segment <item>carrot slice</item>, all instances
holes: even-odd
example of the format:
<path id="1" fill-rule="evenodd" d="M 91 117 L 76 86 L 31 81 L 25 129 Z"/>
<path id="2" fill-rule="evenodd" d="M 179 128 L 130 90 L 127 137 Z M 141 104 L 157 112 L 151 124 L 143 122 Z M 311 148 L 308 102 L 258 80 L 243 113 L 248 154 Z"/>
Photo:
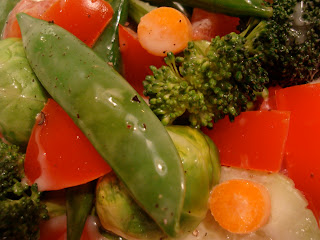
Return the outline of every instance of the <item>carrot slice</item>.
<path id="1" fill-rule="evenodd" d="M 166 56 L 168 52 L 176 53 L 180 52 L 185 48 L 186 48 L 189 41 L 192 40 L 192 28 L 191 24 L 189 20 L 184 14 L 173 8 L 167 7 L 159 7 L 149 12 L 149 13 L 142 17 L 137 30 L 139 40 L 143 48 L 144 48 L 150 53 L 157 56 Z"/>
<path id="2" fill-rule="evenodd" d="M 221 227 L 231 232 L 241 234 L 253 232 L 264 225 L 268 221 L 271 210 L 271 202 L 268 190 L 262 185 L 252 181 L 241 179 L 232 179 L 216 186 L 211 193 L 210 204 L 210 209 L 212 214 Z"/>

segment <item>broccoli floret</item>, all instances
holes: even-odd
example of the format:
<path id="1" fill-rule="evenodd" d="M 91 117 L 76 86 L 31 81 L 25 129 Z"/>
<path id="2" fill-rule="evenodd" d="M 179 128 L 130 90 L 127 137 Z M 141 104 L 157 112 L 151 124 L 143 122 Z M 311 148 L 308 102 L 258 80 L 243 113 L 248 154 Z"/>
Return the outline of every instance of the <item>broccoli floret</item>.
<path id="1" fill-rule="evenodd" d="M 260 19 L 253 17 L 242 17 L 238 28 L 242 30 L 241 34 L 231 33 L 222 37 L 215 37 L 211 42 L 201 41 L 192 41 L 183 53 L 183 57 L 176 57 L 169 53 L 165 61 L 167 65 L 158 69 L 151 67 L 154 76 L 148 76 L 144 82 L 144 94 L 149 97 L 150 107 L 165 125 L 171 124 L 182 116 L 188 116 L 190 125 L 195 127 L 206 126 L 211 127 L 212 123 L 227 116 L 232 120 L 243 111 L 248 110 L 249 105 L 256 100 L 256 95 L 264 89 L 272 85 L 278 85 L 285 87 L 310 82 L 320 77 L 320 0 L 299 1 L 295 0 L 274 0 L 272 4 L 273 16 L 267 19 Z"/>
<path id="2" fill-rule="evenodd" d="M 4 143 L 0 139 L 0 239 L 17 239 L 21 240 L 28 239 L 38 239 L 39 235 L 39 225 L 41 220 L 48 218 L 46 207 L 40 200 L 40 192 L 39 192 L 36 184 L 29 186 L 23 182 L 24 174 L 23 161 L 24 163 L 24 154 L 19 152 L 19 148 L 17 146 Z"/>
<path id="3" fill-rule="evenodd" d="M 270 84 L 277 85 L 285 87 L 307 83 L 319 78 L 320 57 L 320 1 L 316 0 L 296 1 L 298 0 L 274 0 L 272 5 L 273 9 L 273 14 L 272 18 L 260 20 L 251 18 L 248 22 L 247 29 L 240 34 L 246 37 L 246 46 L 251 53 L 257 53 L 261 54 L 263 62 L 262 66 L 267 70 L 270 80 Z"/>
<path id="4" fill-rule="evenodd" d="M 212 121 L 216 122 L 228 115 L 231 121 L 242 112 L 246 110 L 249 102 L 255 100 L 255 92 L 261 92 L 268 81 L 267 73 L 261 66 L 259 54 L 249 54 L 245 47 L 245 38 L 235 33 L 231 33 L 221 38 L 219 37 L 214 38 L 211 42 L 203 40 L 190 42 L 188 47 L 183 51 L 183 57 L 176 57 L 170 52 L 165 59 L 166 65 L 158 69 L 151 67 L 153 75 L 147 76 L 144 82 L 144 94 L 150 97 L 150 107 L 160 119 L 164 125 L 172 124 L 174 120 L 186 113 L 187 113 L 189 120 L 191 126 L 196 127 L 207 126 L 212 128 Z"/>

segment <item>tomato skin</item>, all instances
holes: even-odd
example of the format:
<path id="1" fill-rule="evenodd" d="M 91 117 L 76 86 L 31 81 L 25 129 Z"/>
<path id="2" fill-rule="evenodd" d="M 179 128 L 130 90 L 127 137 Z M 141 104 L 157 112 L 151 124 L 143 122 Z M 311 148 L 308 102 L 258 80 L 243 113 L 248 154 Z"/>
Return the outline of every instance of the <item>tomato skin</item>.
<path id="1" fill-rule="evenodd" d="M 2 37 L 3 39 L 11 37 L 14 37 L 21 38 L 21 34 L 19 25 L 16 16 L 17 13 L 22 12 L 29 14 L 29 15 L 37 18 L 41 18 L 41 15 L 53 4 L 59 0 L 45 0 L 41 1 L 27 0 L 21 0 L 13 9 L 8 16 L 6 23 L 3 30 Z"/>
<path id="2" fill-rule="evenodd" d="M 193 40 L 206 40 L 210 41 L 213 38 L 217 36 L 223 36 L 229 33 L 233 32 L 240 33 L 236 28 L 239 23 L 239 18 L 235 17 L 228 16 L 223 14 L 207 12 L 207 11 L 198 8 L 194 8 L 191 19 L 191 23 L 193 28 Z"/>
<path id="3" fill-rule="evenodd" d="M 317 139 L 320 134 L 320 110 L 319 106 L 320 98 L 320 84 L 307 84 L 281 89 L 276 91 L 276 100 L 278 109 L 281 110 L 291 111 L 291 118 L 284 162 L 288 176 L 294 181 L 296 187 L 305 194 L 305 196 L 309 202 L 309 206 L 313 211 L 318 220 L 320 216 L 320 165 L 319 161 L 320 157 L 319 146 Z"/>
<path id="4" fill-rule="evenodd" d="M 147 52 L 141 45 L 138 40 L 137 33 L 130 29 L 119 24 L 119 36 L 120 50 L 122 59 L 123 67 L 123 76 L 140 95 L 143 96 L 143 82 L 146 76 L 152 74 L 150 67 L 152 64 L 158 68 L 165 64 L 163 58 L 164 57 L 155 56 Z"/>
<path id="5" fill-rule="evenodd" d="M 9 15 L 8 22 L 5 26 L 3 33 L 3 38 L 14 37 L 21 38 L 21 32 L 15 15 L 19 12 L 24 12 L 34 17 L 48 21 L 51 21 L 67 30 L 76 36 L 91 48 L 111 19 L 114 11 L 108 1 L 102 0 L 46 0 L 42 1 L 26 0 L 21 0 Z"/>
<path id="6" fill-rule="evenodd" d="M 110 167 L 98 153 L 89 141 L 63 109 L 52 99 L 49 99 L 42 112 L 37 118 L 27 148 L 24 167 L 25 167 L 25 174 L 30 183 L 37 183 L 40 191 L 56 190 L 78 185 L 91 181 L 100 177 L 111 171 Z"/>
<path id="7" fill-rule="evenodd" d="M 284 149 L 289 127 L 290 112 L 284 111 L 249 111 L 241 113 L 238 117 L 235 118 L 234 122 L 230 122 L 228 118 L 223 119 L 216 123 L 211 130 L 207 129 L 203 129 L 204 133 L 210 137 L 219 148 L 221 165 L 237 167 L 254 170 L 259 170 L 271 172 L 277 172 L 281 170 L 284 153 Z"/>
<path id="8" fill-rule="evenodd" d="M 60 0 L 56 2 L 43 14 L 42 19 L 47 21 L 51 21 L 67 30 L 76 36 L 90 47 L 92 47 L 95 42 L 103 31 L 104 29 L 110 21 L 114 12 L 111 6 L 108 1 L 102 0 Z"/>

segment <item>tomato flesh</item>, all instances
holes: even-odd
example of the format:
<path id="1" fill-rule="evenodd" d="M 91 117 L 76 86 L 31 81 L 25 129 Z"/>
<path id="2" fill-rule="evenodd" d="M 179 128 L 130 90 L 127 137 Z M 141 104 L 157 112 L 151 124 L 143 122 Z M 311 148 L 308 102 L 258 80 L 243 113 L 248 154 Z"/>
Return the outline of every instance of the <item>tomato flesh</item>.
<path id="1" fill-rule="evenodd" d="M 76 36 L 90 47 L 93 45 L 105 28 L 110 21 L 113 14 L 113 10 L 111 6 L 107 1 L 103 0 L 61 0 L 56 2 L 43 14 L 42 19 L 49 21 L 51 21 L 67 30 Z"/>
<path id="2" fill-rule="evenodd" d="M 217 36 L 223 36 L 229 33 L 234 32 L 239 33 L 236 27 L 239 23 L 239 18 L 235 17 L 228 16 L 223 14 L 215 13 L 208 12 L 202 9 L 195 8 L 192 15 L 191 22 L 193 30 L 193 40 L 207 40 L 209 41 L 213 38 Z"/>
<path id="3" fill-rule="evenodd" d="M 25 162 L 25 174 L 30 183 L 37 183 L 40 191 L 56 190 L 78 185 L 91 181 L 100 177 L 111 171 L 110 167 L 98 153 L 93 146 L 68 115 L 53 99 L 49 99 L 42 112 L 37 118 L 27 148 Z"/>
<path id="4" fill-rule="evenodd" d="M 285 161 L 285 165 L 288 176 L 295 182 L 295 186 L 304 193 L 317 219 L 319 219 L 320 215 L 320 162 L 319 164 L 320 156 L 319 145 L 317 138 L 320 134 L 320 110 L 319 106 L 320 98 L 320 84 L 308 84 L 281 89 L 276 91 L 276 101 L 278 109 L 281 110 L 291 111 L 291 117 L 288 138 L 286 146 Z"/>
<path id="5" fill-rule="evenodd" d="M 221 120 L 214 125 L 213 129 L 203 129 L 204 133 L 208 135 L 212 139 L 219 149 L 221 164 L 227 166 L 239 167 L 244 169 L 259 170 L 271 172 L 277 172 L 281 170 L 284 153 L 284 149 L 289 127 L 290 112 L 284 111 L 250 111 L 241 113 L 232 123 L 226 118 Z"/>
<path id="6" fill-rule="evenodd" d="M 146 76 L 153 74 L 149 67 L 152 65 L 158 68 L 164 64 L 163 57 L 155 56 L 147 52 L 141 45 L 138 40 L 137 33 L 130 29 L 121 25 L 119 27 L 119 35 L 120 49 L 123 65 L 123 76 L 140 95 L 143 96 L 143 82 Z"/>

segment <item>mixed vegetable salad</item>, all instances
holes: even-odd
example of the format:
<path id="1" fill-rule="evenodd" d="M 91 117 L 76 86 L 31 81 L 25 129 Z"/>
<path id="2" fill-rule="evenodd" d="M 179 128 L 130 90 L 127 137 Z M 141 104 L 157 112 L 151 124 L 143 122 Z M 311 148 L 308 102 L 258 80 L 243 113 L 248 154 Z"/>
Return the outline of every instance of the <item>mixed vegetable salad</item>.
<path id="1" fill-rule="evenodd" d="M 318 107 L 320 96 L 320 3 L 316 0 L 251 0 L 173 0 L 1 0 L 0 5 L 0 220 L 0 238 L 53 240 L 134 239 L 202 239 L 311 240 L 320 239 L 320 170 L 318 145 L 316 136 L 320 134 L 320 111 Z"/>

